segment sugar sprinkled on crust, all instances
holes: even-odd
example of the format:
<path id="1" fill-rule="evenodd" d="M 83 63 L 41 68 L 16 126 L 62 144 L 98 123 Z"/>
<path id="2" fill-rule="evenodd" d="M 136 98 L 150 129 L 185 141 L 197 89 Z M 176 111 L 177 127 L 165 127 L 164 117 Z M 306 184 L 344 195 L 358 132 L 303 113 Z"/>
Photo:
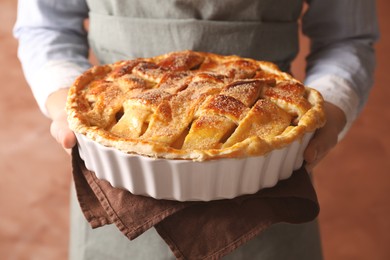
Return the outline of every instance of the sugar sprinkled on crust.
<path id="1" fill-rule="evenodd" d="M 168 159 L 184 159 L 201 161 L 213 159 L 264 155 L 274 149 L 279 149 L 301 138 L 305 133 L 314 131 L 324 125 L 325 121 L 322 96 L 315 90 L 305 86 L 290 75 L 282 72 L 273 63 L 232 56 L 225 56 L 209 53 L 188 51 L 170 53 L 156 57 L 117 62 L 113 64 L 93 67 L 78 77 L 70 89 L 67 104 L 68 119 L 71 129 L 101 144 L 118 149 L 123 152 Z"/>

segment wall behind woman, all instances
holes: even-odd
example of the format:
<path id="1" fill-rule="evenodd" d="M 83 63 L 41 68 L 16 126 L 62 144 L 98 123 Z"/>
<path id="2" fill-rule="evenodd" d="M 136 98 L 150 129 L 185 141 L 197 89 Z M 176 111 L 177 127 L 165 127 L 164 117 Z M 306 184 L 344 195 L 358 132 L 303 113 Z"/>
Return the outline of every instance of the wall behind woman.
<path id="1" fill-rule="evenodd" d="M 68 195 L 71 179 L 69 158 L 49 135 L 49 122 L 40 112 L 24 79 L 16 54 L 17 43 L 10 33 L 16 17 L 16 0 L 0 0 L 0 80 L 1 84 L 0 105 L 0 259 L 67 259 L 69 218 Z M 345 139 L 315 170 L 314 179 L 321 205 L 320 220 L 325 258 L 331 260 L 343 260 L 347 259 L 362 260 L 370 259 L 381 260 L 390 259 L 387 243 L 390 239 L 390 227 L 387 219 L 390 214 L 390 206 L 388 192 L 390 188 L 390 123 L 390 104 L 387 100 L 390 95 L 390 73 L 386 72 L 390 65 L 390 53 L 388 49 L 390 45 L 390 17 L 386 14 L 390 13 L 390 2 L 386 0 L 378 0 L 378 10 L 382 33 L 382 37 L 377 46 L 378 54 L 378 69 L 376 73 L 376 82 L 367 106 Z M 304 79 L 304 58 L 308 50 L 308 40 L 301 36 L 302 52 L 294 63 L 293 72 L 297 78 Z"/>
<path id="2" fill-rule="evenodd" d="M 390 64 L 390 53 L 388 49 L 390 45 L 390 18 L 388 14 L 390 10 L 390 2 L 385 0 L 376 0 L 381 33 L 381 39 L 376 46 L 377 54 L 377 68 L 374 87 L 366 107 L 345 138 L 320 164 L 314 171 L 314 180 L 321 205 L 320 221 L 325 259 L 362 259 L 372 259 L 381 260 L 390 259 L 390 251 L 387 244 L 390 239 L 390 225 L 388 218 L 390 211 L 390 201 L 389 197 L 390 183 L 390 104 L 389 100 L 390 92 L 388 85 L 390 78 L 388 71 Z M 292 71 L 300 80 L 304 77 L 303 67 L 308 49 L 308 40 L 301 35 L 302 51 L 295 62 Z"/>

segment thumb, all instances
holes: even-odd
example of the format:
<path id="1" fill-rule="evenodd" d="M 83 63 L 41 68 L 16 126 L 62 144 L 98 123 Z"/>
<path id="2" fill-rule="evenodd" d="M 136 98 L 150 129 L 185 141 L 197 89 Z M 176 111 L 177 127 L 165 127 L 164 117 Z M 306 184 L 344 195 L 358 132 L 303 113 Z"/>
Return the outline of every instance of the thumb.
<path id="1" fill-rule="evenodd" d="M 60 115 L 60 116 L 54 119 L 51 124 L 50 129 L 51 134 L 60 145 L 65 149 L 70 149 L 74 146 L 76 145 L 76 138 L 74 134 L 69 128 L 68 124 L 66 120 L 66 115 Z"/>

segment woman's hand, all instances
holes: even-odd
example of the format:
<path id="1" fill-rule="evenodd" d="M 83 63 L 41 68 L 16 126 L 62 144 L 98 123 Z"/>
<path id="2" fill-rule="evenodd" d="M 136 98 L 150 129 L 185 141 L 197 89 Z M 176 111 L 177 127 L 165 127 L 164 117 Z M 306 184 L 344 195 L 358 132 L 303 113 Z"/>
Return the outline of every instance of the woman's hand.
<path id="1" fill-rule="evenodd" d="M 328 102 L 325 102 L 324 106 L 327 119 L 325 126 L 317 130 L 313 138 L 309 143 L 304 153 L 304 158 L 306 162 L 306 167 L 308 171 L 311 171 L 325 156 L 337 143 L 339 133 L 342 131 L 346 124 L 346 118 L 344 112 L 338 107 Z"/>
<path id="2" fill-rule="evenodd" d="M 65 109 L 66 100 L 68 91 L 68 89 L 61 89 L 51 94 L 47 100 L 46 104 L 47 110 L 48 108 L 49 115 L 52 120 L 50 130 L 51 134 L 64 149 L 70 154 L 71 148 L 76 145 L 76 138 L 73 132 L 69 128 L 67 120 L 67 115 Z"/>

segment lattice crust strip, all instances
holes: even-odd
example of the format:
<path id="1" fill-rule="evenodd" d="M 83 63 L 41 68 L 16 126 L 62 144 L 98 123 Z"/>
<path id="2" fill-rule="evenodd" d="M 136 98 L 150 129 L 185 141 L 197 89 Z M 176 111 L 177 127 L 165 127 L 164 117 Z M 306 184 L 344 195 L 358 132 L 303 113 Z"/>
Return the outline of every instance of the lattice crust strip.
<path id="1" fill-rule="evenodd" d="M 260 155 L 284 146 L 299 138 L 305 133 L 320 127 L 325 123 L 322 97 L 318 92 L 303 85 L 288 74 L 280 72 L 276 66 L 270 63 L 232 56 L 225 56 L 189 51 L 171 53 L 153 58 L 118 62 L 113 64 L 94 67 L 79 77 L 70 90 L 67 106 L 70 125 L 74 131 L 84 134 L 105 145 L 114 147 L 126 152 L 166 158 L 177 158 L 201 160 L 224 157 Z"/>

